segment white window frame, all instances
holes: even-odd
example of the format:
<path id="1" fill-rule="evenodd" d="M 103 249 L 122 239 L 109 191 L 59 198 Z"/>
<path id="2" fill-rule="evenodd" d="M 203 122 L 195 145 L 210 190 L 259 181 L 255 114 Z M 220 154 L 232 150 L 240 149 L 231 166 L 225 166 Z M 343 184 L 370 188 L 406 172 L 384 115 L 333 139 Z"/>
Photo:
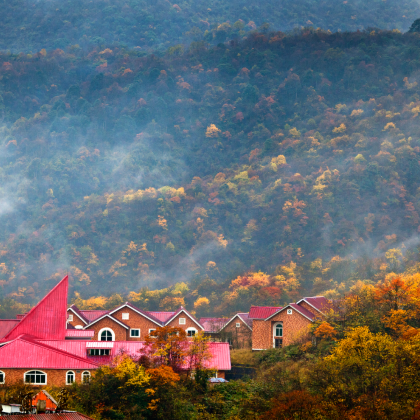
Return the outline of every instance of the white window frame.
<path id="1" fill-rule="evenodd" d="M 240 323 L 236 323 L 236 328 L 240 328 L 241 324 Z"/>
<path id="2" fill-rule="evenodd" d="M 122 320 L 129 320 L 129 313 L 125 312 L 123 313 L 122 314 Z"/>
<path id="3" fill-rule="evenodd" d="M 135 329 L 130 329 L 130 338 L 140 338 L 140 336 L 141 332 L 139 328 L 133 328 Z M 138 331 L 138 335 L 132 335 L 132 331 Z"/>
<path id="4" fill-rule="evenodd" d="M 196 328 L 190 327 L 186 329 L 186 330 L 187 337 L 192 337 L 196 336 L 198 331 L 197 330 Z M 194 335 L 189 336 L 188 333 L 190 331 L 194 331 Z"/>
<path id="5" fill-rule="evenodd" d="M 36 370 L 32 369 L 34 370 L 30 370 L 26 372 L 25 372 L 23 376 L 24 384 L 31 384 L 36 386 L 43 385 L 47 385 L 48 380 L 47 378 L 47 374 L 44 372 L 40 370 Z M 45 382 L 43 383 L 36 383 L 26 382 L 26 375 L 32 372 L 39 372 L 45 375 Z"/>
<path id="6" fill-rule="evenodd" d="M 186 325 L 186 318 L 179 318 L 179 325 Z"/>
<path id="7" fill-rule="evenodd" d="M 287 309 L 287 315 L 292 315 L 293 314 L 293 310 L 291 309 Z"/>
<path id="8" fill-rule="evenodd" d="M 0 370 L 0 374 L 4 375 L 3 376 L 3 381 L 0 381 L 0 384 L 4 384 L 5 382 L 5 376 L 6 378 L 5 372 L 4 372 Z"/>
<path id="9" fill-rule="evenodd" d="M 284 332 L 283 330 L 284 326 L 282 322 L 277 322 L 273 324 L 273 348 L 275 348 L 275 341 L 276 337 L 281 337 L 276 335 L 276 331 L 277 325 L 282 325 L 282 334 L 281 338 L 283 341 L 284 336 Z"/>
<path id="10" fill-rule="evenodd" d="M 153 336 L 151 334 L 152 331 L 156 331 L 156 328 L 151 328 L 153 329 L 149 329 L 149 336 L 152 338 L 157 338 Z"/>
<path id="11" fill-rule="evenodd" d="M 71 322 L 73 321 L 73 314 L 69 314 L 68 317 L 68 321 Z"/>
<path id="12" fill-rule="evenodd" d="M 98 333 L 98 341 L 104 341 L 102 340 L 101 340 L 101 336 L 102 332 L 106 331 L 106 330 L 110 331 L 112 335 L 112 340 L 110 341 L 115 341 L 115 335 L 114 331 L 110 328 L 108 327 L 104 327 L 106 328 L 102 328 Z"/>
<path id="13" fill-rule="evenodd" d="M 75 326 L 75 329 L 79 329 L 79 330 L 83 329 L 83 326 L 82 325 L 79 325 Z"/>
<path id="14" fill-rule="evenodd" d="M 74 371 L 67 371 L 66 374 L 66 385 L 72 385 L 75 381 L 76 383 L 76 375 Z M 68 374 L 69 374 L 72 373 L 74 378 L 73 382 L 68 382 Z"/>
<path id="15" fill-rule="evenodd" d="M 83 371 L 81 375 L 82 384 L 83 383 L 89 383 L 91 379 L 91 373 L 88 371 Z M 89 380 L 88 381 L 84 381 L 84 377 L 85 373 L 87 373 L 89 377 Z"/>

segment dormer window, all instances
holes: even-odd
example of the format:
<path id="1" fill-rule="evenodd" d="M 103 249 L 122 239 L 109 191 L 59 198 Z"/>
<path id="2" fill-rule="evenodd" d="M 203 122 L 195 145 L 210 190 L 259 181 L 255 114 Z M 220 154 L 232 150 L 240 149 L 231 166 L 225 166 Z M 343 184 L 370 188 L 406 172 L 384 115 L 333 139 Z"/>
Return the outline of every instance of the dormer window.
<path id="1" fill-rule="evenodd" d="M 185 325 L 186 323 L 186 318 L 179 318 L 179 324 L 181 325 Z"/>
<path id="2" fill-rule="evenodd" d="M 122 313 L 122 320 L 128 320 L 129 318 L 129 313 Z"/>

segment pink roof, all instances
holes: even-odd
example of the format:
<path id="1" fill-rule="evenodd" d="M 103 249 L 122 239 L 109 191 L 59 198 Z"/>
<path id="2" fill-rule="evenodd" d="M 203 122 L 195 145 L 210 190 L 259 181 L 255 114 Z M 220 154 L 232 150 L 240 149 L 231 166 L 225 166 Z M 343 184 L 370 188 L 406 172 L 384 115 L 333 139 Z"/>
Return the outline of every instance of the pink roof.
<path id="1" fill-rule="evenodd" d="M 91 420 L 91 418 L 85 415 L 75 412 L 61 412 L 56 414 L 57 413 L 33 414 L 13 414 L 13 420 L 87 420 L 85 419 Z M 0 419 L 9 419 L 9 416 L 0 416 Z"/>
<path id="2" fill-rule="evenodd" d="M 292 304 L 287 305 L 293 308 L 299 312 L 303 315 L 310 319 L 311 321 L 314 320 L 315 316 L 314 314 L 305 308 L 295 303 L 290 303 Z"/>
<path id="3" fill-rule="evenodd" d="M 22 335 L 10 342 L 0 347 L 0 368 L 17 368 L 40 369 L 95 369 L 99 366 L 95 362 L 87 359 L 85 355 L 81 356 L 50 346 L 44 342 L 38 341 L 32 337 L 26 335 Z"/>
<path id="4" fill-rule="evenodd" d="M 248 326 L 252 328 L 252 320 L 249 316 L 249 313 L 240 313 L 236 314 L 239 315 L 242 319 Z"/>
<path id="5" fill-rule="evenodd" d="M 268 318 L 268 317 L 281 309 L 281 307 L 277 307 L 261 306 L 263 307 L 255 306 L 251 306 L 249 313 L 249 318 L 252 319 L 264 319 Z"/>
<path id="6" fill-rule="evenodd" d="M 87 359 L 98 364 L 102 365 L 110 363 L 115 356 L 123 352 L 134 357 L 140 357 L 142 350 L 145 346 L 145 342 L 124 341 L 107 342 L 108 344 L 112 344 L 111 356 L 91 356 L 87 355 L 87 347 L 89 344 L 89 348 L 94 348 L 96 342 L 99 346 L 105 342 L 84 341 L 78 340 L 43 340 L 41 342 L 47 345 Z M 229 343 L 209 343 L 209 350 L 214 357 L 209 361 L 208 368 L 216 368 L 219 370 L 231 370 Z M 191 343 L 187 342 L 187 346 Z"/>
<path id="7" fill-rule="evenodd" d="M 208 317 L 206 318 L 200 318 L 199 322 L 203 327 L 205 332 L 217 332 L 226 325 L 226 323 L 230 320 L 227 318 L 214 318 Z"/>
<path id="8" fill-rule="evenodd" d="M 87 338 L 91 338 L 94 336 L 95 332 L 93 330 L 89 330 L 71 329 L 67 329 L 66 332 L 66 337 L 71 337 L 69 338 L 75 337 L 80 338 L 84 337 Z"/>
<path id="9" fill-rule="evenodd" d="M 146 313 L 152 316 L 157 319 L 163 323 L 164 323 L 172 317 L 175 313 L 176 312 L 162 312 L 146 311 Z"/>
<path id="10" fill-rule="evenodd" d="M 80 313 L 88 322 L 89 323 L 108 313 L 110 311 L 106 310 L 79 310 Z"/>
<path id="11" fill-rule="evenodd" d="M 67 310 L 68 276 L 65 276 L 35 307 L 30 310 L 21 321 L 5 335 L 4 340 L 11 340 L 23 334 L 28 334 L 47 339 L 49 338 L 64 339 L 66 334 Z"/>
<path id="12" fill-rule="evenodd" d="M 315 297 L 308 297 L 304 298 L 300 301 L 297 303 L 299 304 L 303 301 L 305 301 L 315 309 L 319 311 L 320 312 L 322 312 L 328 309 L 331 305 L 331 304 L 328 299 L 322 296 L 317 296 Z"/>
<path id="13" fill-rule="evenodd" d="M 20 321 L 17 319 L 1 319 L 0 322 L 0 339 L 2 338 L 12 330 Z"/>

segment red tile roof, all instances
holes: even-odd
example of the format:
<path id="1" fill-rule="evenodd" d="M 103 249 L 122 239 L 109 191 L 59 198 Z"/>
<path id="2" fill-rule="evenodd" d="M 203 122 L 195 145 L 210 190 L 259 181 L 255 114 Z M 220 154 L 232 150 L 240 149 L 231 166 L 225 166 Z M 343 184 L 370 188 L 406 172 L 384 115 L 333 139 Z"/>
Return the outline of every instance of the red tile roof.
<path id="1" fill-rule="evenodd" d="M 163 323 L 164 323 L 169 319 L 176 313 L 174 312 L 162 312 L 146 311 L 146 313 L 157 319 Z"/>
<path id="2" fill-rule="evenodd" d="M 281 309 L 281 307 L 277 307 L 261 306 L 263 307 L 255 306 L 251 306 L 249 313 L 249 318 L 252 319 L 264 319 L 268 318 L 268 317 Z"/>
<path id="3" fill-rule="evenodd" d="M 13 414 L 12 416 L 13 420 L 92 420 L 91 418 L 82 414 L 75 412 L 59 412 L 61 413 L 43 414 Z M 10 420 L 11 416 L 0 416 L 0 420 Z"/>
<path id="4" fill-rule="evenodd" d="M 208 317 L 206 318 L 200 318 L 199 322 L 203 327 L 205 332 L 217 332 L 226 325 L 227 322 L 229 322 L 229 318 L 222 318 Z"/>
<path id="5" fill-rule="evenodd" d="M 3 340 L 11 340 L 23 334 L 28 334 L 47 339 L 49 338 L 64 339 L 66 331 L 67 309 L 68 276 L 65 276 L 35 307 L 31 309 L 19 323 L 6 334 Z"/>
<path id="6" fill-rule="evenodd" d="M 328 299 L 322 296 L 318 296 L 314 297 L 306 297 L 296 303 L 300 304 L 303 300 L 304 301 L 314 308 L 320 312 L 322 312 L 328 309 L 331 305 L 331 304 Z"/>
<path id="7" fill-rule="evenodd" d="M 98 364 L 86 358 L 86 354 L 82 355 L 78 355 L 49 345 L 46 342 L 38 341 L 34 338 L 27 335 L 23 335 L 0 347 L 0 368 L 17 368 L 40 369 L 96 369 Z M 73 342 L 71 341 L 59 340 L 65 342 Z"/>
<path id="8" fill-rule="evenodd" d="M 1 319 L 0 322 L 0 339 L 2 338 L 12 330 L 19 322 L 19 320 L 17 319 Z"/>

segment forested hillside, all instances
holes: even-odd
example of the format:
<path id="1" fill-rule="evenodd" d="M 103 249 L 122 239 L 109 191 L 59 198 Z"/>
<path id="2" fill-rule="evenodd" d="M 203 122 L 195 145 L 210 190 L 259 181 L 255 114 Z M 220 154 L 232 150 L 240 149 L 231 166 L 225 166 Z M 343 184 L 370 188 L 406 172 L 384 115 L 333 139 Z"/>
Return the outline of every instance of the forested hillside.
<path id="1" fill-rule="evenodd" d="M 418 259 L 420 178 L 419 75 L 420 35 L 386 31 L 330 34 L 324 31 L 308 29 L 298 34 L 252 33 L 245 40 L 208 48 L 202 43 L 193 43 L 189 49 L 169 48 L 165 54 L 144 56 L 136 50 L 92 47 L 89 52 L 75 46 L 65 50 L 41 51 L 33 55 L 2 53 L 0 57 L 2 125 L 1 134 L 1 242 L 0 281 L 2 293 L 27 304 L 38 298 L 69 269 L 73 289 L 83 297 L 138 292 L 142 287 L 165 288 L 179 282 L 189 283 L 155 293 L 156 305 L 167 296 L 166 308 L 187 301 L 203 307 L 221 306 L 220 295 L 226 294 L 225 308 L 243 310 L 251 303 L 284 302 L 312 292 L 333 295 L 346 290 L 357 279 L 378 279 L 392 271 L 410 270 Z M 131 294 L 131 298 L 145 305 L 153 298 Z"/>
<path id="2" fill-rule="evenodd" d="M 77 44 L 84 48 L 100 45 L 136 48 L 140 51 L 166 50 L 170 46 L 180 43 L 188 45 L 193 41 L 203 40 L 216 44 L 234 38 L 242 38 L 246 33 L 259 27 L 285 31 L 304 26 L 313 26 L 333 31 L 355 31 L 373 27 L 406 31 L 413 20 L 420 16 L 420 4 L 415 0 L 348 0 L 344 1 L 328 0 L 269 0 L 258 2 L 246 0 L 229 1 L 217 0 L 186 0 L 177 3 L 167 0 L 97 0 L 88 2 L 83 0 L 2 0 L 0 19 L 0 49 L 15 52 L 33 53 L 43 49 L 65 48 Z"/>

